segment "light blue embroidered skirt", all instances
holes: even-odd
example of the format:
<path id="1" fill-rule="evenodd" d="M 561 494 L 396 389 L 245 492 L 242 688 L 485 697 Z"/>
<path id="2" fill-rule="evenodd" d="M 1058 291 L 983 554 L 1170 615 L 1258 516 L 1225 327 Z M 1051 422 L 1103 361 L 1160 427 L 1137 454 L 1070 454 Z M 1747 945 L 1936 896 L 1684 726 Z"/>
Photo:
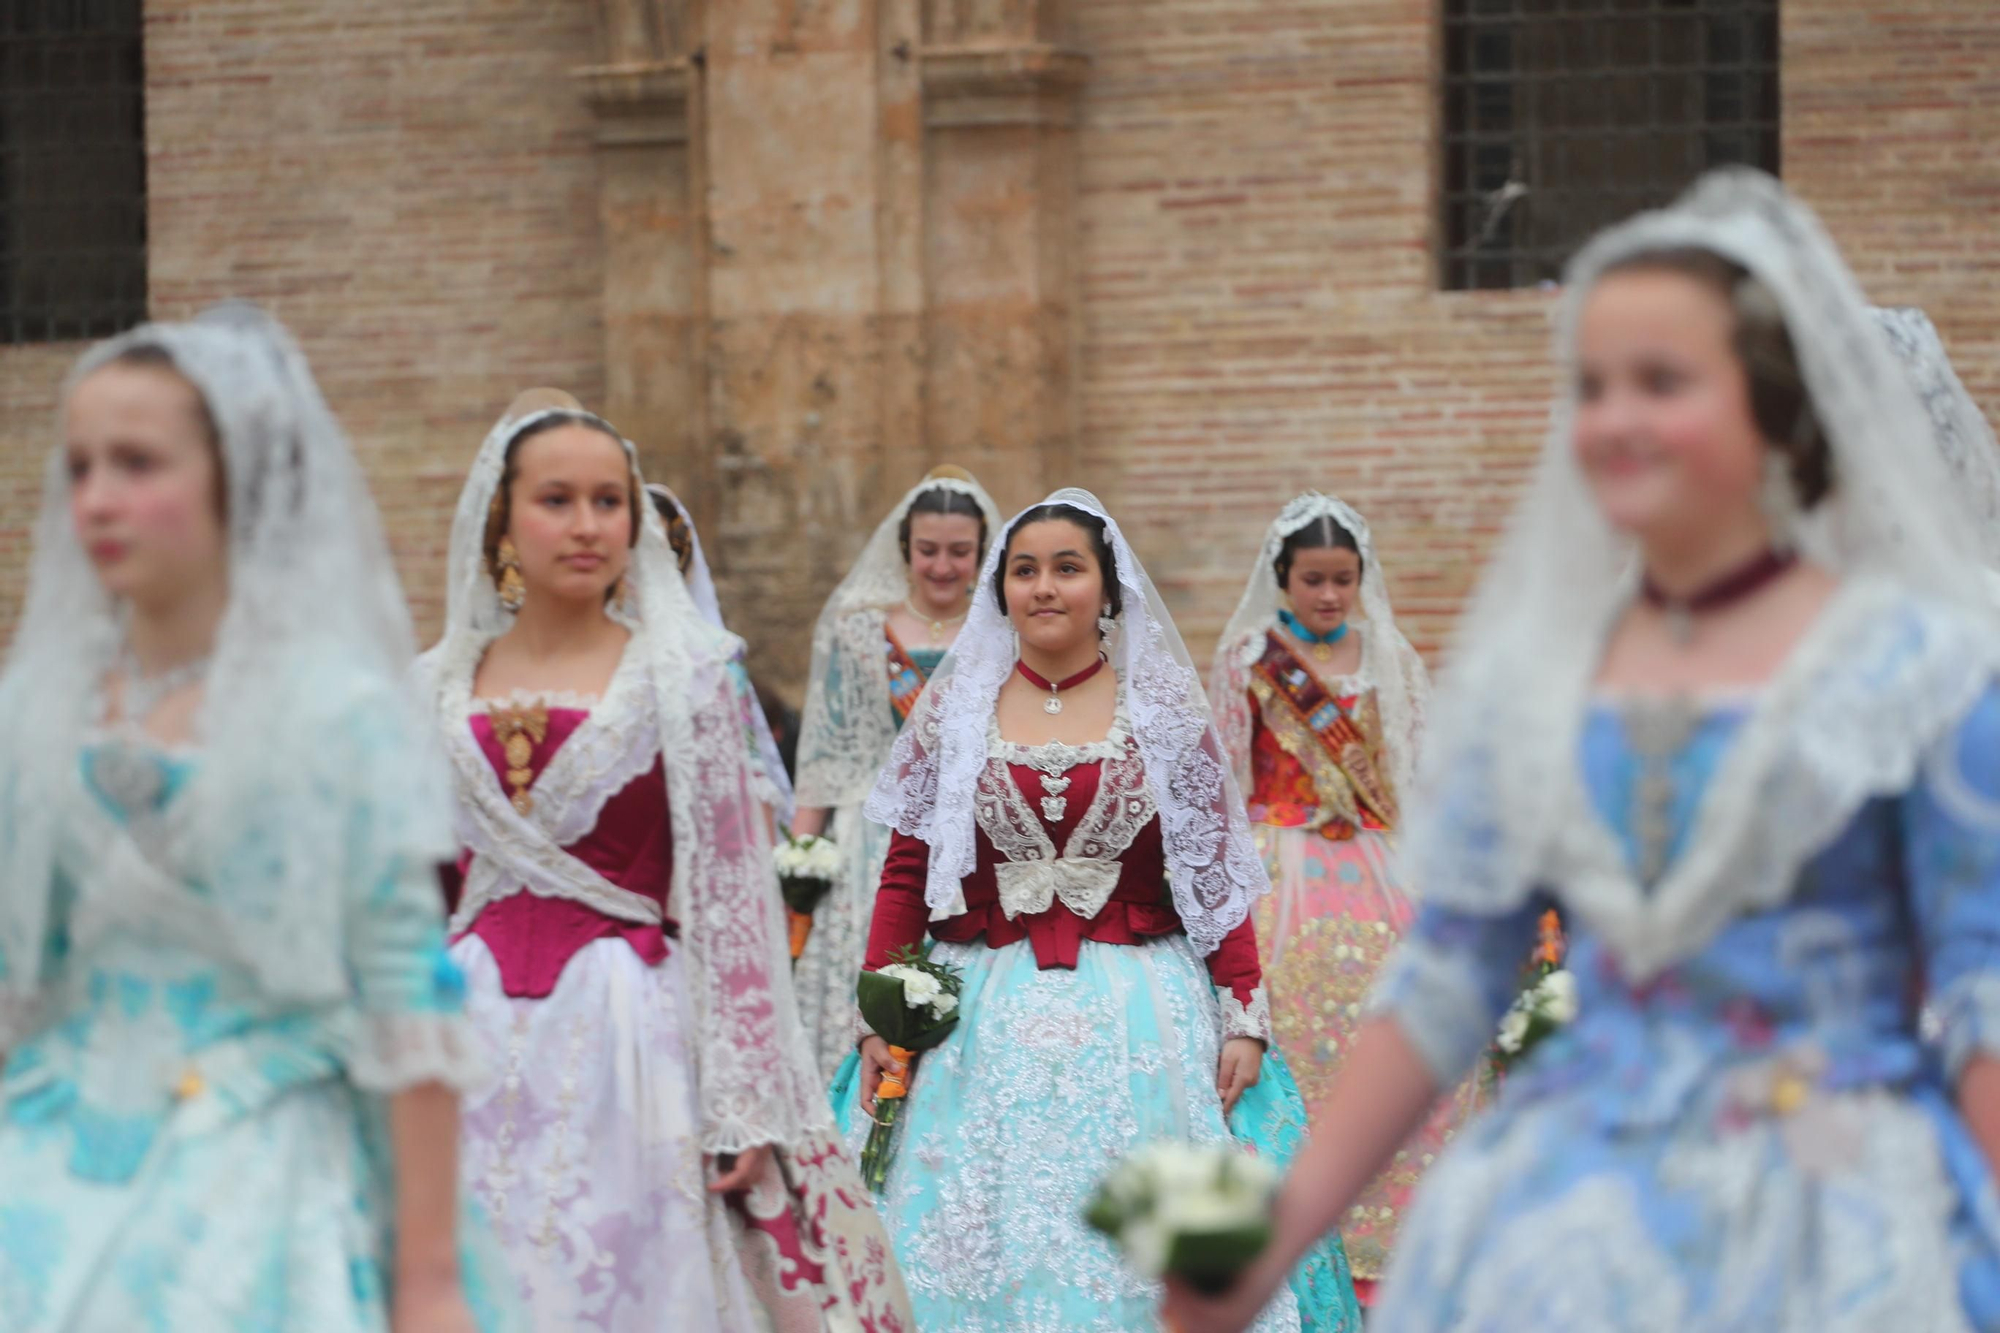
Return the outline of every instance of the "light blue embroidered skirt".
<path id="1" fill-rule="evenodd" d="M 1183 935 L 1129 947 L 1084 942 L 1075 970 L 1041 970 L 1027 941 L 1004 946 L 937 944 L 930 956 L 963 971 L 962 1020 L 942 1045 L 921 1055 L 899 1126 L 897 1154 L 880 1205 L 915 1305 L 919 1328 L 971 1333 L 1036 1330 L 1155 1330 L 1160 1288 L 1126 1268 L 1110 1243 L 1084 1225 L 1081 1211 L 1097 1183 L 1128 1151 L 1153 1140 L 1236 1141 L 1284 1166 L 1303 1142 L 1306 1115 L 1293 1080 L 1275 1050 L 1266 1057 L 1260 1083 L 1244 1095 L 1226 1126 L 1215 1087 L 1221 1020 L 1207 970 Z M 1255 1325 L 1259 1332 L 1359 1333 L 1361 1324 L 1344 1255 L 1335 1240 L 1316 1252 Z M 833 1095 L 844 1133 L 857 1154 L 870 1126 L 855 1102 L 853 1058 L 834 1079 Z"/>

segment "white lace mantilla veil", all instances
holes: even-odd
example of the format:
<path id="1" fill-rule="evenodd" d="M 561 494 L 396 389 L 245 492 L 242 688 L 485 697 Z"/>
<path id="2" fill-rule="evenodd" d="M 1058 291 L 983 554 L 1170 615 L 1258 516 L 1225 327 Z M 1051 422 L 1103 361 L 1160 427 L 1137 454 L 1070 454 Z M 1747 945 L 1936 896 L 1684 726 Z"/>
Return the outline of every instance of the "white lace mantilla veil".
<path id="1" fill-rule="evenodd" d="M 1627 975 L 1640 982 L 1698 951 L 1734 916 L 1784 903 L 1803 864 L 1836 836 L 1866 799 L 1905 790 L 1921 762 L 1994 678 L 2000 647 L 1987 629 L 1979 547 L 1936 450 L 1910 448 L 1932 425 L 1854 279 L 1813 213 L 1770 177 L 1745 167 L 1709 173 L 1670 208 L 1641 215 L 1596 237 L 1570 264 L 1555 345 L 1563 380 L 1540 464 L 1459 628 L 1446 682 L 1433 707 L 1402 849 L 1407 874 L 1431 903 L 1488 915 L 1514 910 L 1542 886 L 1614 948 Z M 1710 250 L 1745 267 L 1781 307 L 1833 459 L 1834 493 L 1804 524 L 1802 548 L 1838 575 L 1841 587 L 1759 698 L 1705 791 L 1681 856 L 1656 885 L 1642 890 L 1590 804 L 1574 757 L 1606 631 L 1636 589 L 1635 551 L 1603 519 L 1573 458 L 1576 332 L 1582 302 L 1606 268 L 1646 253 L 1687 246 Z"/>
<path id="2" fill-rule="evenodd" d="M 1932 437 L 1949 468 L 1954 490 L 1973 521 L 1973 533 L 1987 569 L 1989 587 L 2000 581 L 2000 448 L 1990 424 L 1954 370 L 1936 327 L 1921 309 L 1909 307 L 1876 308 L 1876 318 L 1911 377 L 1933 427 Z"/>
<path id="3" fill-rule="evenodd" d="M 1421 658 L 1397 627 L 1386 586 L 1386 575 L 1365 521 L 1350 504 L 1310 491 L 1291 500 L 1269 526 L 1243 594 L 1218 643 L 1210 680 L 1217 726 L 1230 755 L 1238 786 L 1248 791 L 1254 723 L 1249 688 L 1252 670 L 1263 655 L 1267 632 L 1276 625 L 1287 598 L 1277 579 L 1275 563 L 1287 538 L 1322 518 L 1331 519 L 1355 539 L 1364 565 L 1357 628 L 1362 636 L 1361 674 L 1374 690 L 1389 758 L 1389 771 L 1400 800 L 1404 798 L 1412 778 L 1431 683 Z"/>
<path id="4" fill-rule="evenodd" d="M 970 497 L 983 515 L 989 545 L 999 542 L 1001 516 L 990 496 L 974 479 L 934 473 L 905 494 L 874 531 L 851 568 L 824 605 L 813 632 L 810 671 L 796 756 L 797 804 L 811 808 L 831 808 L 860 802 L 869 794 L 898 730 L 888 701 L 884 633 L 887 612 L 911 596 L 900 540 L 901 525 L 919 496 L 937 488 Z M 836 656 L 863 669 L 830 671 Z"/>
<path id="5" fill-rule="evenodd" d="M 645 503 L 623 599 L 611 613 L 631 630 L 651 682 L 673 839 L 670 909 L 679 923 L 696 1021 L 694 1050 L 704 1152 L 740 1152 L 762 1143 L 795 1144 L 809 1131 L 829 1132 L 833 1120 L 807 1049 L 791 988 L 784 916 L 770 857 L 769 837 L 741 727 L 740 700 L 728 668 L 742 650 L 741 640 L 710 623 L 689 594 L 656 511 Z M 582 410 L 552 406 L 501 419 L 486 437 L 472 466 L 453 520 L 448 570 L 447 619 L 443 639 L 419 661 L 416 678 L 446 728 L 457 724 L 442 705 L 450 682 L 468 682 L 489 645 L 512 621 L 485 566 L 483 539 L 490 505 L 503 474 L 509 445 L 520 433 L 551 417 L 600 422 Z M 643 486 L 635 447 L 623 441 L 636 483 Z M 491 770 L 468 772 L 466 780 L 492 782 Z M 454 763 L 463 761 L 447 736 Z"/>
<path id="6" fill-rule="evenodd" d="M 1170 889 L 1188 938 L 1204 956 L 1245 919 L 1254 900 L 1270 889 L 1266 871 L 1251 837 L 1245 808 L 1191 659 L 1159 594 L 1115 521 L 1091 492 L 1065 487 L 1040 503 L 1068 505 L 1104 520 L 1122 592 L 1122 611 L 1109 650 L 1160 818 Z M 965 911 L 961 880 L 975 869 L 975 787 L 988 757 L 988 730 L 1000 689 L 1017 665 L 1016 636 L 993 587 L 1012 523 L 994 531 L 967 621 L 912 712 L 864 809 L 868 818 L 929 844 L 926 901 L 936 921 Z"/>
<path id="7" fill-rule="evenodd" d="M 314 1004 L 350 994 L 343 927 L 383 877 L 434 864 L 451 850 L 449 789 L 402 679 L 414 643 L 408 614 L 364 477 L 297 344 L 275 319 L 239 302 L 214 308 L 187 322 L 147 324 L 93 347 L 79 360 L 63 391 L 122 355 L 142 348 L 163 352 L 203 397 L 217 431 L 226 487 L 229 592 L 194 728 L 200 761 L 143 855 L 177 881 L 202 884 L 223 935 L 213 945 L 250 969 L 270 994 Z M 65 449 L 58 443 L 47 460 L 26 603 L 0 687 L 0 985 L 15 1014 L 40 986 L 55 879 L 62 873 L 125 883 L 142 873 L 104 845 L 83 845 L 69 832 L 71 813 L 85 805 L 78 751 L 103 719 L 102 685 L 121 645 L 121 611 L 95 578 L 70 524 Z"/>
<path id="8" fill-rule="evenodd" d="M 695 605 L 709 624 L 722 631 L 726 628 L 714 582 L 691 512 L 672 489 L 660 483 L 649 483 L 646 490 L 664 498 L 677 510 L 686 524 L 691 547 L 691 556 L 684 580 Z M 750 715 L 763 772 L 760 777 L 769 784 L 773 808 L 782 823 L 789 824 L 795 814 L 792 785 L 777 744 L 760 704 L 752 698 Z"/>

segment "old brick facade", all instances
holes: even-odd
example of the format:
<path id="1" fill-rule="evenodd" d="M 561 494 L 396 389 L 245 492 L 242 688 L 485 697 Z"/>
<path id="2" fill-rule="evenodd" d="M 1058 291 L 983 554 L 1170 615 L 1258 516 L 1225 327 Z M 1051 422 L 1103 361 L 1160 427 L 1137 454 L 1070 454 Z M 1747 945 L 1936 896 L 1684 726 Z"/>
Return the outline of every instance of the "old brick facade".
<path id="1" fill-rule="evenodd" d="M 1545 293 L 1439 293 L 1433 262 L 1438 21 L 1434 0 L 249 0 L 154 0 L 145 6 L 152 305 L 170 317 L 227 294 L 265 300 L 297 329 L 371 469 L 421 621 L 436 627 L 447 520 L 462 469 L 492 418 L 520 386 L 554 382 L 606 407 L 698 508 L 735 625 L 752 640 L 758 670 L 795 687 L 812 610 L 888 501 L 932 462 L 964 462 L 1011 508 L 1068 479 L 1098 486 L 1128 523 L 1199 652 L 1220 628 L 1268 514 L 1308 484 L 1346 495 L 1374 520 L 1402 615 L 1426 647 L 1437 646 L 1537 446 L 1549 390 Z M 1819 208 L 1877 299 L 1928 307 L 1976 395 L 2000 412 L 2000 257 L 1991 252 L 2000 197 L 2000 7 L 1986 0 L 1792 0 L 1782 17 L 1784 175 Z M 14 620 L 57 388 L 74 346 L 0 348 L 0 625 Z"/>

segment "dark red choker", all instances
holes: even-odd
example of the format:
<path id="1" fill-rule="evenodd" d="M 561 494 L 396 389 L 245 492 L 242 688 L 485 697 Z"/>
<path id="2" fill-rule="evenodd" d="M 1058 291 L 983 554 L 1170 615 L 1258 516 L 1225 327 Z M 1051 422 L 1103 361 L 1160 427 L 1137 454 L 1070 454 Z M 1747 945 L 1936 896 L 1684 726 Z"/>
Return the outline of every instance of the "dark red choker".
<path id="1" fill-rule="evenodd" d="M 1642 581 L 1640 594 L 1646 604 L 1667 614 L 1671 634 L 1678 642 L 1685 643 L 1692 637 L 1694 617 L 1744 600 L 1774 581 L 1797 563 L 1797 552 L 1767 548 L 1745 564 L 1685 596 L 1673 596 L 1658 586 L 1649 572 Z"/>
<path id="2" fill-rule="evenodd" d="M 1053 716 L 1064 711 L 1060 693 L 1082 684 L 1094 677 L 1107 665 L 1107 659 L 1101 655 L 1090 666 L 1059 682 L 1052 682 L 1022 662 L 1017 660 L 1016 668 L 1020 675 L 1039 688 L 1049 691 L 1049 698 L 1043 703 L 1044 711 Z"/>

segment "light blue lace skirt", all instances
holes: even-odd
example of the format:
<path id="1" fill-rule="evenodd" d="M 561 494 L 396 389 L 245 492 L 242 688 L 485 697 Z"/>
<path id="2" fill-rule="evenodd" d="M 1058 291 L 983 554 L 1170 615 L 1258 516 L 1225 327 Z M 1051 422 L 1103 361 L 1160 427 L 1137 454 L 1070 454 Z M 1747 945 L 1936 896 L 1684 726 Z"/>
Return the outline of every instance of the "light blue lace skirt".
<path id="1" fill-rule="evenodd" d="M 963 970 L 962 1020 L 944 1044 L 922 1055 L 901 1117 L 897 1153 L 880 1206 L 915 1304 L 918 1327 L 966 1332 L 1156 1330 L 1161 1289 L 1125 1267 L 1109 1242 L 1083 1224 L 1082 1209 L 1099 1180 L 1134 1147 L 1160 1138 L 1241 1143 L 1285 1166 L 1303 1142 L 1306 1115 L 1291 1075 L 1274 1051 L 1226 1125 L 1214 1083 L 1220 1048 L 1220 1015 L 1207 971 L 1184 937 L 1175 935 L 1132 947 L 1084 942 L 1076 970 L 1040 970 L 1027 941 L 1005 946 L 938 944 L 931 957 Z M 1316 1252 L 1254 1326 L 1261 1332 L 1359 1333 L 1361 1323 L 1344 1255 L 1335 1240 Z M 854 1059 L 837 1074 L 832 1092 L 845 1137 L 857 1153 L 870 1127 L 855 1101 Z"/>

